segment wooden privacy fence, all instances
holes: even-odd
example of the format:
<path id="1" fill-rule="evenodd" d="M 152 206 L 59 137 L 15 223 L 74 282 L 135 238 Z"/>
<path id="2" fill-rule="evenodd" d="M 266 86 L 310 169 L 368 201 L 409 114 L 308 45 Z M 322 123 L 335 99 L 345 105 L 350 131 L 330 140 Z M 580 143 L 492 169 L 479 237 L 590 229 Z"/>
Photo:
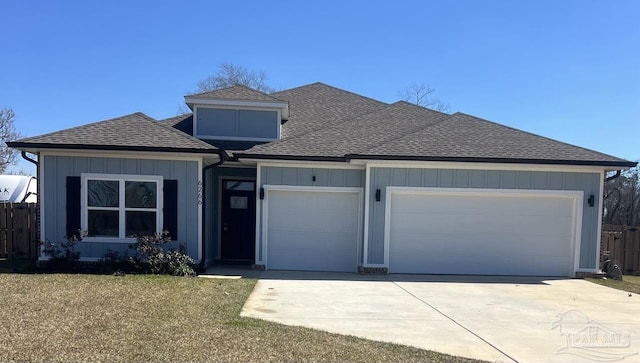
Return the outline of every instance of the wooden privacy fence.
<path id="1" fill-rule="evenodd" d="M 616 261 L 624 274 L 638 274 L 640 271 L 640 227 L 634 227 L 611 225 L 603 225 L 602 231 L 601 248 L 601 258 L 603 259 L 606 252 Z"/>
<path id="2" fill-rule="evenodd" d="M 0 258 L 9 259 L 33 259 L 37 258 L 38 246 L 37 238 L 36 203 L 0 203 Z"/>

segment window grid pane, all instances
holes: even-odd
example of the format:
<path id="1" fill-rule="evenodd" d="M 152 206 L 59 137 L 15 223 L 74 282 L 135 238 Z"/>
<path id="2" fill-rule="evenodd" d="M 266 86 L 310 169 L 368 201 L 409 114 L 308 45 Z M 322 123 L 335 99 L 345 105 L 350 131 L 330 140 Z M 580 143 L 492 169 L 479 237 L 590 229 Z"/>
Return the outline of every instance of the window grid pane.
<path id="1" fill-rule="evenodd" d="M 119 182 L 115 180 L 87 180 L 88 197 L 87 200 L 88 206 L 95 207 L 119 207 Z"/>
<path id="2" fill-rule="evenodd" d="M 119 211 L 103 210 L 88 210 L 88 236 L 105 237 L 119 237 Z"/>
<path id="3" fill-rule="evenodd" d="M 129 181 L 125 181 L 125 208 L 156 208 L 157 192 L 157 182 Z"/>
<path id="4" fill-rule="evenodd" d="M 126 237 L 130 237 L 135 235 L 144 236 L 148 235 L 152 235 L 156 233 L 156 212 L 132 211 L 126 211 Z"/>

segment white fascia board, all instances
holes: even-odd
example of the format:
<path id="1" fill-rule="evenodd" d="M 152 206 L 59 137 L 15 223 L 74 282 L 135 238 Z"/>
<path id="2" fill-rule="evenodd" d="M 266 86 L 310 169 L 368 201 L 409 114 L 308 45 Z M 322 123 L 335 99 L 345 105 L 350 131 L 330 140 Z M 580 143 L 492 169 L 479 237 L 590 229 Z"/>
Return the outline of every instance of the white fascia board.
<path id="1" fill-rule="evenodd" d="M 125 151 L 107 151 L 87 150 L 65 149 L 50 149 L 40 151 L 40 155 L 53 156 L 93 157 L 102 158 L 115 158 L 138 159 L 169 160 L 199 161 L 205 159 L 214 158 L 218 160 L 221 158 L 218 153 L 202 154 L 162 152 Z"/>
<path id="2" fill-rule="evenodd" d="M 406 161 L 400 160 L 396 161 L 374 160 L 350 160 L 349 164 L 356 165 L 368 165 L 375 168 L 412 168 L 435 169 L 456 169 L 479 170 L 502 170 L 525 171 L 571 172 L 594 173 L 600 173 L 608 168 L 603 166 L 560 165 L 552 164 L 534 164 L 500 163 L 466 162 L 427 161 Z"/>
<path id="3" fill-rule="evenodd" d="M 238 162 L 245 164 L 249 164 L 253 165 L 258 163 L 262 166 L 275 167 L 287 167 L 310 168 L 337 169 L 342 169 L 365 170 L 366 165 L 356 165 L 343 162 L 319 161 L 282 160 L 274 159 L 262 159 L 240 158 Z"/>
<path id="4" fill-rule="evenodd" d="M 194 107 L 201 106 L 232 106 L 254 108 L 285 109 L 289 108 L 288 107 L 288 102 L 280 101 L 256 101 L 234 100 L 212 99 L 206 99 L 195 97 L 185 97 L 185 102 L 189 105 L 193 105 Z"/>

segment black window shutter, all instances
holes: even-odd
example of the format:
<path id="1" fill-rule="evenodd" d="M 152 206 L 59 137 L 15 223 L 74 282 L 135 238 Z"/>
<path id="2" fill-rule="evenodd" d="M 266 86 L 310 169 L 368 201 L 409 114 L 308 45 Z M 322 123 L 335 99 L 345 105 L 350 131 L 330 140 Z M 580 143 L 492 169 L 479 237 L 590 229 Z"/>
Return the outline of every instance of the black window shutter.
<path id="1" fill-rule="evenodd" d="M 163 230 L 168 231 L 171 238 L 171 240 L 177 240 L 178 234 L 178 180 L 164 180 L 164 184 L 163 197 L 164 201 L 163 212 Z"/>
<path id="2" fill-rule="evenodd" d="M 79 230 L 81 229 L 81 181 L 79 176 L 67 176 L 66 183 L 66 238 L 71 238 L 73 237 L 80 238 Z"/>

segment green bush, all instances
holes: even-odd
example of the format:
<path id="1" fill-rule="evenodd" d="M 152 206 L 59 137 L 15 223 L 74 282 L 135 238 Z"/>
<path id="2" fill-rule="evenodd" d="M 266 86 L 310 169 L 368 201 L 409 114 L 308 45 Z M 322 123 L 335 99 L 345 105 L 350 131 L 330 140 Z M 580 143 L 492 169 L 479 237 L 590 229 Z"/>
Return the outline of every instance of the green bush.
<path id="1" fill-rule="evenodd" d="M 171 241 L 167 231 L 150 236 L 137 236 L 135 243 L 128 247 L 136 251 L 136 255 L 130 258 L 130 260 L 137 270 L 141 272 L 156 274 L 168 274 L 176 276 L 191 276 L 195 275 L 195 263 L 191 257 L 187 254 L 183 244 L 177 249 L 170 249 L 166 252 L 163 246 Z"/>
<path id="2" fill-rule="evenodd" d="M 166 271 L 170 274 L 176 276 L 192 276 L 196 274 L 194 270 L 195 264 L 192 258 L 187 254 L 185 249 L 182 244 L 178 250 L 174 249 L 169 250 L 165 255 L 166 261 Z"/>

